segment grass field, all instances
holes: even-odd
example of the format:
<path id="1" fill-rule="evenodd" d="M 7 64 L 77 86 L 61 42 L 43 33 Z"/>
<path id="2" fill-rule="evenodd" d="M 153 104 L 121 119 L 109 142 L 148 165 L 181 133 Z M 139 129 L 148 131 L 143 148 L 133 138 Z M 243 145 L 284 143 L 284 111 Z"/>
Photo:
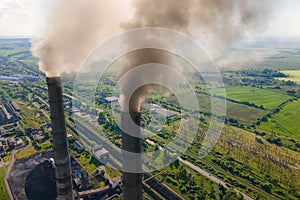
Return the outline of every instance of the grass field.
<path id="1" fill-rule="evenodd" d="M 4 179 L 7 169 L 7 167 L 3 167 L 1 168 L 0 169 L 0 199 L 3 200 L 9 200 L 8 193 L 7 193 L 4 181 Z"/>
<path id="2" fill-rule="evenodd" d="M 298 83 L 296 84 L 300 84 L 300 70 L 288 70 L 284 71 L 280 71 L 283 73 L 289 76 L 285 78 L 278 78 L 278 80 L 288 81 L 292 81 Z"/>
<path id="3" fill-rule="evenodd" d="M 256 138 L 260 137 L 251 132 L 239 128 L 226 125 L 225 125 L 222 133 L 221 138 L 228 139 L 232 139 L 237 141 L 241 144 L 255 145 L 260 146 L 258 145 L 262 145 L 257 142 Z M 264 142 L 263 146 L 265 150 L 269 149 L 268 153 L 272 156 L 278 156 L 276 152 L 284 154 L 286 153 L 290 155 L 291 157 L 295 158 L 295 162 L 291 164 L 297 167 L 300 167 L 300 163 L 297 161 L 300 160 L 300 155 L 298 152 L 288 149 L 284 147 L 279 147 L 273 144 L 268 143 L 265 139 L 265 138 L 261 137 L 262 141 Z"/>
<path id="4" fill-rule="evenodd" d="M 258 128 L 262 130 L 264 130 L 277 133 L 291 138 L 300 139 L 300 100 L 287 104 L 285 107 L 282 108 L 280 112 L 276 114 L 267 122 L 262 123 Z"/>
<path id="5" fill-rule="evenodd" d="M 3 159 L 4 162 L 9 162 L 11 159 L 11 153 L 8 153 Z"/>
<path id="6" fill-rule="evenodd" d="M 39 151 L 35 150 L 36 149 L 32 146 L 30 146 L 20 151 L 16 154 L 16 158 L 19 159 L 27 158 L 28 157 L 37 153 Z"/>
<path id="7" fill-rule="evenodd" d="M 282 103 L 287 100 L 292 98 L 290 96 L 263 89 L 256 88 L 252 87 L 246 87 L 240 86 L 242 87 L 227 87 L 226 90 L 226 95 L 227 99 L 236 100 L 234 101 L 243 102 L 247 102 L 252 103 L 258 106 L 262 106 L 267 109 L 270 110 L 274 109 Z M 216 89 L 214 89 L 211 91 L 213 95 L 223 95 L 219 93 L 222 90 Z"/>
<path id="8" fill-rule="evenodd" d="M 244 105 L 228 101 L 227 102 L 227 107 L 226 114 L 227 118 L 230 118 L 238 120 L 238 122 L 246 125 L 250 125 L 252 123 L 257 121 L 257 119 L 263 117 L 267 112 L 263 110 L 257 108 L 251 107 Z M 206 95 L 198 95 L 198 99 L 200 103 L 200 110 L 206 111 L 206 112 L 210 110 L 210 96 Z M 217 97 L 216 100 L 218 101 Z"/>
<path id="9" fill-rule="evenodd" d="M 246 125 L 250 125 L 254 122 L 255 122 L 260 118 L 264 116 L 268 111 L 245 105 L 228 101 L 227 102 L 227 109 L 226 114 L 227 118 L 230 118 L 238 120 L 238 122 L 243 124 Z M 207 113 L 211 112 L 211 98 L 209 95 L 203 94 L 197 94 L 197 96 L 199 104 L 199 110 L 203 112 Z M 175 105 L 176 105 L 176 101 L 175 98 L 177 97 L 172 97 L 168 98 L 168 101 Z M 220 99 L 215 97 L 211 97 L 216 101 L 224 101 Z"/>

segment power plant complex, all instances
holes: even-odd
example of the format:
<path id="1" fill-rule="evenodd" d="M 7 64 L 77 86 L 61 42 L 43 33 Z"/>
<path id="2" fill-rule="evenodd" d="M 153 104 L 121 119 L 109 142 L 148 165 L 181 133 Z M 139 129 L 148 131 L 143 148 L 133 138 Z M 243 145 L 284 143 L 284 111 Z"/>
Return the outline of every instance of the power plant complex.
<path id="1" fill-rule="evenodd" d="M 70 165 L 69 147 L 67 137 L 62 88 L 61 77 L 47 77 L 46 82 L 47 82 L 49 99 L 50 115 L 52 127 L 53 145 L 55 156 L 55 174 L 57 193 L 57 200 L 74 200 L 72 181 L 71 164 Z M 122 133 L 123 155 L 123 165 L 122 188 L 122 199 L 127 200 L 138 200 L 142 199 L 142 181 L 141 148 L 141 132 L 140 128 L 141 124 L 141 112 L 132 112 L 130 113 L 122 113 Z"/>

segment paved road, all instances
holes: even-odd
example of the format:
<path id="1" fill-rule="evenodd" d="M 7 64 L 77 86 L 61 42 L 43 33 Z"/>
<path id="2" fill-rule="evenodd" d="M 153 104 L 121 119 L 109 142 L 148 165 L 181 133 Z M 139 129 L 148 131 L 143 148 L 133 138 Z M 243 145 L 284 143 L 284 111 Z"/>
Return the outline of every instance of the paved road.
<path id="1" fill-rule="evenodd" d="M 207 172 L 202 169 L 198 167 L 192 163 L 183 159 L 180 157 L 178 157 L 178 160 L 184 164 L 188 166 L 196 171 L 200 173 L 204 176 L 208 178 L 214 182 L 222 185 L 226 188 L 228 188 L 228 187 L 225 182 L 213 176 Z M 245 200 L 253 200 L 253 199 L 240 191 L 235 188 L 233 188 L 235 192 L 242 194 Z M 149 144 L 154 146 L 156 144 L 154 143 L 148 142 Z M 150 131 L 147 132 L 151 133 Z"/>
<path id="2" fill-rule="evenodd" d="M 9 163 L 6 174 L 5 173 L 5 177 L 4 180 L 7 192 L 10 200 L 14 200 L 12 192 L 8 183 L 8 180 L 10 173 L 15 161 L 15 155 L 17 151 L 15 150 L 13 150 L 11 154 L 11 161 Z"/>
<path id="3" fill-rule="evenodd" d="M 178 160 L 191 168 L 200 173 L 204 176 L 210 179 L 216 183 L 219 184 L 223 185 L 225 188 L 229 188 L 228 187 L 225 182 L 213 176 L 202 169 L 191 163 L 185 160 L 184 160 L 180 157 L 178 157 Z M 235 188 L 233 188 L 236 192 L 241 194 L 242 196 L 243 194 L 244 199 L 247 200 L 253 200 L 253 199 L 240 191 Z"/>

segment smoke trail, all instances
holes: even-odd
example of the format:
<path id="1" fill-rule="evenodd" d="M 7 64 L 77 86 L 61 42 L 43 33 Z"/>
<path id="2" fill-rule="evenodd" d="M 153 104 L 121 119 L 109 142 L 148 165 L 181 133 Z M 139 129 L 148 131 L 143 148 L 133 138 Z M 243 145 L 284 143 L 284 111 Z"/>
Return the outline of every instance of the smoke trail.
<path id="1" fill-rule="evenodd" d="M 202 34 L 209 38 L 212 41 L 210 42 L 212 51 L 220 51 L 220 48 L 225 49 L 235 41 L 242 37 L 260 32 L 262 32 L 267 29 L 269 21 L 271 17 L 274 5 L 270 0 L 255 0 L 251 1 L 245 0 L 194 0 L 194 5 L 191 11 L 193 17 L 191 20 L 190 28 L 194 29 L 199 28 L 202 32 Z"/>
<path id="2" fill-rule="evenodd" d="M 57 0 L 52 14 L 46 24 L 46 29 L 41 37 L 44 40 L 37 41 L 32 39 L 32 51 L 34 56 L 40 59 L 39 65 L 40 70 L 44 72 L 49 76 L 57 76 L 64 72 L 70 72 L 78 69 L 88 54 L 97 44 L 118 31 L 119 24 L 122 19 L 122 9 L 118 9 L 115 5 L 117 4 L 122 6 L 123 3 L 116 0 L 111 0 L 107 1 L 103 0 Z"/>
<path id="3" fill-rule="evenodd" d="M 245 35 L 253 33 L 257 31 L 261 31 L 266 27 L 270 14 L 270 5 L 269 0 L 258 0 L 254 1 L 244 0 L 157 0 L 132 0 L 134 11 L 133 17 L 127 22 L 122 24 L 123 30 L 130 30 L 135 28 L 152 27 L 159 27 L 168 28 L 189 34 L 195 29 L 200 29 L 202 33 L 212 40 L 211 47 L 215 50 L 226 48 L 234 41 Z M 138 66 L 147 63 L 161 63 L 175 68 L 181 72 L 180 66 L 175 65 L 171 55 L 155 50 L 146 49 L 135 52 L 128 56 L 123 68 L 119 74 L 119 78 L 123 75 Z M 157 85 L 147 85 L 138 89 L 131 98 L 129 109 L 136 112 L 139 111 L 140 104 L 149 93 L 162 89 L 162 87 Z M 121 102 L 121 107 L 126 111 L 126 100 L 128 101 L 129 96 L 127 88 L 130 86 L 130 80 L 125 85 L 121 85 L 121 91 L 123 95 Z M 131 77 L 133 80 L 138 78 L 143 79 L 147 78 L 148 74 L 146 73 L 136 77 Z M 152 38 L 153 42 L 158 42 L 163 44 L 168 50 L 168 44 L 164 44 L 164 41 Z M 164 79 L 168 78 L 173 79 L 166 74 L 156 73 Z M 137 38 L 128 38 L 127 42 L 129 46 Z M 165 89 L 162 90 L 166 93 Z"/>
<path id="4" fill-rule="evenodd" d="M 175 57 L 170 53 L 162 50 L 150 49 L 141 49 L 133 52 L 127 55 L 121 61 L 123 65 L 122 69 L 119 72 L 119 76 L 120 78 L 128 72 L 130 73 L 126 75 L 126 79 L 120 82 L 120 87 L 122 94 L 120 104 L 123 112 L 139 112 L 140 105 L 151 92 L 161 91 L 165 97 L 170 93 L 170 90 L 162 85 L 155 84 L 151 84 L 143 85 L 136 90 L 132 95 L 132 88 L 135 88 L 136 79 L 152 82 L 151 81 L 155 80 L 164 80 L 163 83 L 174 86 L 180 83 L 178 81 L 173 79 L 175 77 L 170 76 L 170 72 L 166 70 L 162 70 L 156 67 L 148 68 L 144 68 L 144 70 L 139 72 L 139 74 L 135 73 L 135 71 L 129 71 L 138 66 L 146 64 L 157 63 L 171 67 L 178 73 L 181 74 L 182 70 L 181 66 L 174 62 Z M 151 38 L 152 43 L 156 42 L 160 42 L 164 44 L 163 41 L 159 41 L 158 39 Z M 147 39 L 145 37 L 144 41 L 145 43 Z"/>
<path id="5" fill-rule="evenodd" d="M 100 42 L 118 32 L 120 24 L 123 30 L 130 30 L 135 28 L 152 27 L 159 27 L 168 28 L 189 34 L 197 29 L 211 40 L 211 46 L 214 51 L 228 47 L 235 40 L 245 35 L 254 33 L 265 29 L 271 12 L 270 0 L 162 0 L 131 0 L 133 10 L 132 17 L 124 23 L 121 23 L 124 17 L 128 16 L 127 10 L 128 0 L 111 0 L 107 1 L 103 0 L 58 0 L 54 8 L 53 13 L 47 23 L 45 32 L 42 36 L 43 40 L 33 42 L 32 53 L 40 60 L 39 65 L 41 70 L 49 76 L 56 76 L 63 72 L 76 71 L 84 60 L 90 51 Z M 172 67 L 179 72 L 182 71 L 181 67 L 175 64 L 174 60 L 174 56 L 165 52 L 151 49 L 137 51 L 129 55 L 124 62 L 124 67 L 120 70 L 119 77 L 139 65 L 147 63 L 158 63 L 165 64 Z M 163 88 L 156 85 L 140 87 L 134 95 L 134 99 L 131 107 L 138 111 L 139 104 L 150 92 Z M 126 89 L 130 83 L 127 86 L 121 85 L 121 91 L 125 99 L 129 98 Z M 163 39 L 155 39 L 150 42 L 158 42 L 164 45 L 168 50 L 168 44 L 164 43 Z M 128 38 L 125 42 L 129 45 L 137 38 Z M 169 74 L 160 74 L 163 80 L 167 78 Z M 140 76 L 131 78 L 145 78 L 146 74 Z M 167 89 L 162 91 L 167 93 Z"/>
<path id="6" fill-rule="evenodd" d="M 247 0 L 187 0 L 183 1 L 177 0 L 166 0 L 162 1 L 158 0 L 132 0 L 132 4 L 134 8 L 134 15 L 128 22 L 123 24 L 124 30 L 129 30 L 134 28 L 153 27 L 161 27 L 168 28 L 187 33 L 188 34 L 194 30 L 197 29 L 201 30 L 203 35 L 211 38 L 217 48 L 223 47 L 228 47 L 233 41 L 238 39 L 243 36 L 257 32 L 260 32 L 266 29 L 274 6 L 272 6 L 272 1 L 268 0 L 255 0 L 251 1 Z"/>

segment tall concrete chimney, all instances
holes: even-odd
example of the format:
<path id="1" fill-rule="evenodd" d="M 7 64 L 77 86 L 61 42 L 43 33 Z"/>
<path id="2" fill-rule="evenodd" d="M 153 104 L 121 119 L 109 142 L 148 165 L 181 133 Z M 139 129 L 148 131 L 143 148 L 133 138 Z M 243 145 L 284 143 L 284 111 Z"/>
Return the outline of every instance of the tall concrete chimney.
<path id="1" fill-rule="evenodd" d="M 141 161 L 141 140 L 140 135 L 141 137 L 141 131 L 140 127 L 141 123 L 141 113 L 137 112 L 133 113 L 122 113 L 122 128 L 123 132 L 122 134 L 123 156 L 123 174 L 122 181 L 123 189 L 122 200 L 142 200 L 142 173 L 131 173 L 126 171 L 142 172 Z"/>
<path id="2" fill-rule="evenodd" d="M 60 77 L 53 77 L 49 78 L 47 77 L 46 81 L 48 86 L 48 90 L 50 110 L 50 114 L 52 127 L 53 145 L 54 150 L 55 154 L 55 160 L 56 172 L 55 172 L 57 192 L 57 200 L 73 200 L 72 183 L 70 162 L 70 158 L 68 149 L 68 145 L 66 129 L 64 110 L 62 88 L 62 86 Z"/>

